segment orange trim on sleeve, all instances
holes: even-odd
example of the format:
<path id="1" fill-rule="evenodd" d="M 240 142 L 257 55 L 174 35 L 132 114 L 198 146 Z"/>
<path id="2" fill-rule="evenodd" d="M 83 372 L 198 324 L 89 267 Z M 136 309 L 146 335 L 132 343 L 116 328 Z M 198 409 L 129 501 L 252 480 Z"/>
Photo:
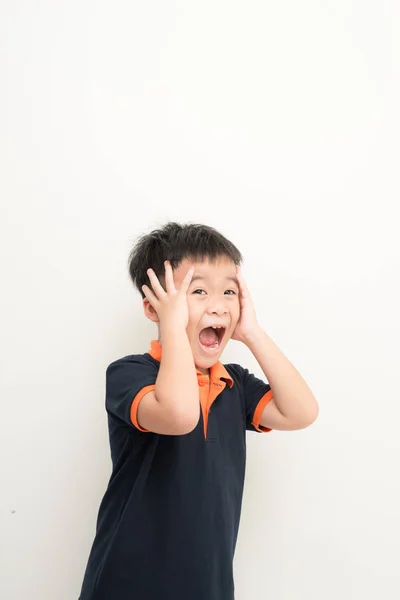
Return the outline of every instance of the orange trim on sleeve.
<path id="1" fill-rule="evenodd" d="M 268 403 L 274 396 L 271 388 L 260 400 L 255 409 L 253 417 L 252 424 L 258 432 L 268 432 L 273 430 L 271 429 L 260 425 L 260 422 L 262 415 L 264 409 Z"/>
<path id="2" fill-rule="evenodd" d="M 140 390 L 133 400 L 131 406 L 130 413 L 130 417 L 133 425 L 138 429 L 143 432 L 149 432 L 149 430 L 142 428 L 138 422 L 137 415 L 139 404 L 143 397 L 148 393 L 155 390 L 155 383 L 144 387 Z"/>

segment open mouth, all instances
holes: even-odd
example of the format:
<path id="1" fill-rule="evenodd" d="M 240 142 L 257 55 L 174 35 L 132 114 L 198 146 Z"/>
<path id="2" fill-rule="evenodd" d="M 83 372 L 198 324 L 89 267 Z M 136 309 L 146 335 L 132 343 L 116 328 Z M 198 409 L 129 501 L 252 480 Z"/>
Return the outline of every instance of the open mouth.
<path id="1" fill-rule="evenodd" d="M 199 341 L 200 345 L 205 352 L 210 353 L 215 353 L 220 347 L 225 334 L 226 329 L 224 327 L 216 328 L 211 327 L 207 327 L 200 331 L 199 337 Z"/>

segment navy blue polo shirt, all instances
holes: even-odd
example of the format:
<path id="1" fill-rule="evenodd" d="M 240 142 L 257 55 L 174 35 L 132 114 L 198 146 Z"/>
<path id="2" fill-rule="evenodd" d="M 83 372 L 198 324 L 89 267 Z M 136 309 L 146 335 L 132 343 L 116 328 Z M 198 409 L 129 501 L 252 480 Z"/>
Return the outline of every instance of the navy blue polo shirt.
<path id="1" fill-rule="evenodd" d="M 189 434 L 177 436 L 155 434 L 142 428 L 137 418 L 137 410 L 141 399 L 147 392 L 154 390 L 163 350 L 157 340 L 152 340 L 148 353 L 127 356 L 109 364 L 106 373 L 106 404 L 113 469 L 109 483 L 99 509 L 96 533 L 85 573 L 80 600 L 234 600 L 233 561 L 241 509 L 246 457 L 246 430 L 272 431 L 260 425 L 261 412 L 273 396 L 270 386 L 236 363 L 224 365 L 219 362 L 212 366 L 208 376 L 197 371 L 201 412 L 197 427 Z"/>

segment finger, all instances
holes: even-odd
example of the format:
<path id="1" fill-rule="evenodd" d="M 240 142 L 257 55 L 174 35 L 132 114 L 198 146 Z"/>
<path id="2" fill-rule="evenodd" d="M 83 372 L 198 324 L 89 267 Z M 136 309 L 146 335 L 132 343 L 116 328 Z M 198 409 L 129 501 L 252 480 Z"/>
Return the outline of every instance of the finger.
<path id="1" fill-rule="evenodd" d="M 168 293 L 170 293 L 176 291 L 173 275 L 173 272 L 172 267 L 169 261 L 165 261 L 165 272 L 166 288 Z"/>
<path id="2" fill-rule="evenodd" d="M 246 285 L 242 277 L 241 279 L 240 277 L 239 282 L 240 291 L 242 295 L 242 296 L 246 296 L 248 294 L 248 290 Z"/>
<path id="3" fill-rule="evenodd" d="M 236 277 L 238 281 L 239 285 L 240 288 L 244 282 L 243 282 L 241 270 L 239 266 L 236 269 Z"/>
<path id="4" fill-rule="evenodd" d="M 146 298 L 155 309 L 158 306 L 159 302 L 158 300 L 151 290 L 147 285 L 143 285 L 142 288 L 144 295 L 145 293 Z"/>
<path id="5" fill-rule="evenodd" d="M 195 269 L 195 267 L 191 267 L 188 271 L 182 282 L 180 289 L 181 292 L 186 294 L 188 288 L 192 279 Z"/>
<path id="6" fill-rule="evenodd" d="M 152 288 L 157 297 L 157 298 L 161 298 L 166 295 L 166 293 L 154 271 L 150 268 L 147 270 L 147 274 L 151 282 L 152 286 Z"/>

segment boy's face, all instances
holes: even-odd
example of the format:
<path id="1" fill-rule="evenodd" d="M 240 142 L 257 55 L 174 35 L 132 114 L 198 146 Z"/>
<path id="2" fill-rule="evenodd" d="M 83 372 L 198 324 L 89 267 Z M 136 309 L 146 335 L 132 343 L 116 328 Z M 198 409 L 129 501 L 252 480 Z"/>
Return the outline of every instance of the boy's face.
<path id="1" fill-rule="evenodd" d="M 187 292 L 187 299 L 189 319 L 186 331 L 189 339 L 196 367 L 204 374 L 208 374 L 208 369 L 218 361 L 238 322 L 240 314 L 239 285 L 236 276 L 236 266 L 228 257 L 220 257 L 213 263 L 208 261 L 200 262 L 184 259 L 173 272 L 175 287 L 179 289 L 182 281 L 191 266 L 196 267 Z M 221 325 L 224 329 L 216 330 L 214 335 L 217 341 L 214 347 L 203 346 L 200 340 L 200 333 L 203 329 L 215 325 Z M 208 344 L 212 341 L 212 332 Z M 202 336 L 203 340 L 207 342 L 207 338 Z"/>
<path id="2" fill-rule="evenodd" d="M 236 266 L 231 260 L 225 257 L 221 257 L 213 265 L 210 261 L 202 262 L 195 262 L 185 259 L 174 272 L 175 287 L 179 289 L 182 281 L 190 267 L 194 265 L 195 269 L 187 294 L 187 300 L 189 317 L 187 329 L 186 329 L 191 346 L 196 366 L 202 373 L 207 373 L 209 368 L 218 361 L 237 324 L 240 315 L 239 286 L 236 276 Z M 222 325 L 224 329 L 215 330 L 218 335 L 217 348 L 206 348 L 201 344 L 199 336 L 203 329 L 213 325 Z"/>

